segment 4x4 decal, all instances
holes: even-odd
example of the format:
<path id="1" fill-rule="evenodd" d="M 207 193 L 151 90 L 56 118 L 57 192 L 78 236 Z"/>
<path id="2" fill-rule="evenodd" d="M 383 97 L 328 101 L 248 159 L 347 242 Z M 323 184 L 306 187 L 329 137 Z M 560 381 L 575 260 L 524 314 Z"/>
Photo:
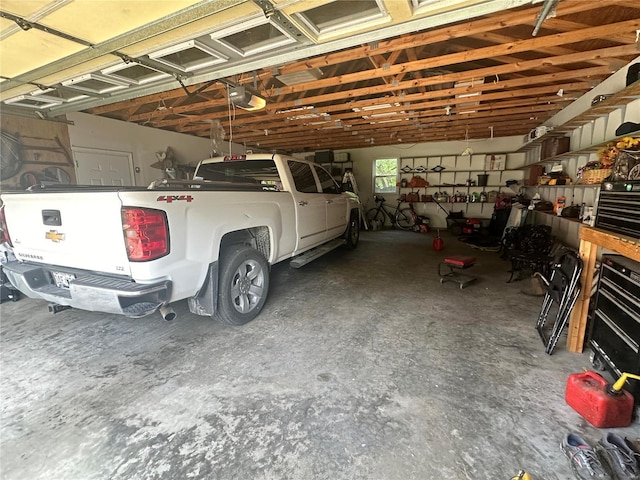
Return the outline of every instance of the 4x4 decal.
<path id="1" fill-rule="evenodd" d="M 185 201 L 189 203 L 194 199 L 191 195 L 162 195 L 158 197 L 156 201 L 161 202 L 163 201 L 167 203 L 171 203 L 175 201 Z"/>

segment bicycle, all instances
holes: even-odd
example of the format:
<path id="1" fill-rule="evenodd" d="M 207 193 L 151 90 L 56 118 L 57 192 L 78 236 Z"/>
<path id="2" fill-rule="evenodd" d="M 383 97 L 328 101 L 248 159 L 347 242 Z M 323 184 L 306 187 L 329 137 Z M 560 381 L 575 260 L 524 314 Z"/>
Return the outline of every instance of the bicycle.
<path id="1" fill-rule="evenodd" d="M 371 229 L 375 229 L 375 223 L 381 226 L 385 224 L 386 218 L 388 218 L 393 226 L 402 230 L 411 230 L 414 225 L 414 215 L 410 207 L 400 208 L 400 206 L 403 202 L 399 199 L 395 211 L 392 212 L 390 208 L 386 204 L 386 199 L 381 196 L 375 195 L 374 198 L 376 206 L 368 210 L 365 215 L 366 220 Z"/>

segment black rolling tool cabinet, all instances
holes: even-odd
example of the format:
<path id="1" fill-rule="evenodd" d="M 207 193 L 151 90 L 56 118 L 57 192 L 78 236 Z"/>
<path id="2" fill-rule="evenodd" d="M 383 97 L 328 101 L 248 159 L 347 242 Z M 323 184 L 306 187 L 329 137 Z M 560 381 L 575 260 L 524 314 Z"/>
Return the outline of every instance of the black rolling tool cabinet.
<path id="1" fill-rule="evenodd" d="M 589 338 L 592 351 L 592 362 L 595 368 L 603 368 L 609 371 L 616 379 L 624 372 L 640 374 L 640 263 L 620 255 L 603 255 L 597 291 L 596 301 Z M 631 380 L 624 388 L 634 395 L 636 403 L 640 403 L 640 381 Z"/>

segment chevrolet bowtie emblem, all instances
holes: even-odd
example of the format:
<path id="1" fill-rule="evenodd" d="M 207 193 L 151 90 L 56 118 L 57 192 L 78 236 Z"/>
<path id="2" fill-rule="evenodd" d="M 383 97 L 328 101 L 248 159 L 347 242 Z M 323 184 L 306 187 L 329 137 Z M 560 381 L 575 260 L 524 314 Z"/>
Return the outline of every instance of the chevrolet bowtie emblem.
<path id="1" fill-rule="evenodd" d="M 46 231 L 45 238 L 51 240 L 55 243 L 57 243 L 64 240 L 65 238 L 65 234 L 63 233 L 59 233 L 55 230 L 51 230 L 47 232 Z"/>

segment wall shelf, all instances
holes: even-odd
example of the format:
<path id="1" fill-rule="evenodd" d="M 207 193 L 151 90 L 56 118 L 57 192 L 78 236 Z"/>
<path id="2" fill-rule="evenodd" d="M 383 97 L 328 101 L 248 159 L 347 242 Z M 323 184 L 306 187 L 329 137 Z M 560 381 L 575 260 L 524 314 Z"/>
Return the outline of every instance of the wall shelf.
<path id="1" fill-rule="evenodd" d="M 434 196 L 438 193 L 445 193 L 448 197 L 446 201 L 437 201 L 441 204 L 457 210 L 462 209 L 470 215 L 488 217 L 493 213 L 493 202 L 470 201 L 469 197 L 474 193 L 482 194 L 491 192 L 504 193 L 515 196 L 523 182 L 524 170 L 520 168 L 506 168 L 507 162 L 522 161 L 523 154 L 499 153 L 486 153 L 467 155 L 429 155 L 400 158 L 399 171 L 399 181 L 405 179 L 408 183 L 415 174 L 421 177 L 430 184 L 425 187 L 398 187 L 400 194 L 412 192 Z M 429 216 L 432 226 L 438 228 L 446 228 L 446 213 L 439 208 L 435 201 L 427 202 L 413 202 L 419 215 Z M 487 185 L 478 185 L 478 175 L 488 174 Z M 462 194 L 468 201 L 454 202 L 449 199 L 457 194 Z M 515 180 L 519 183 L 510 187 L 506 186 L 506 180 Z M 440 171 L 433 171 L 432 168 L 438 166 L 445 167 Z M 467 180 L 473 180 L 476 185 L 467 185 Z M 494 169 L 484 168 L 493 165 Z"/>
<path id="2" fill-rule="evenodd" d="M 570 217 L 565 217 L 559 216 L 556 214 L 552 212 L 533 210 L 535 213 L 563 221 L 565 221 L 587 226 L 587 225 L 582 223 L 579 219 Z"/>
<path id="3" fill-rule="evenodd" d="M 640 130 L 623 135 L 614 137 L 602 142 L 593 144 L 581 149 L 568 152 L 524 165 L 522 168 L 525 169 L 532 166 L 538 165 L 542 165 L 550 163 L 557 163 L 565 159 L 597 152 L 601 148 L 608 144 L 608 143 L 617 141 L 622 138 L 631 136 L 632 137 L 640 136 Z"/>
<path id="4" fill-rule="evenodd" d="M 552 189 L 573 188 L 598 188 L 599 190 L 601 184 L 583 184 L 575 183 L 577 184 L 559 185 L 529 185 L 524 187 L 529 188 L 548 188 Z"/>
<path id="5" fill-rule="evenodd" d="M 615 129 L 625 121 L 639 122 L 637 105 L 640 105 L 640 80 L 632 84 L 594 105 L 543 135 L 517 149 L 526 157 L 521 167 L 529 181 L 525 188 L 531 197 L 535 192 L 542 200 L 554 202 L 558 196 L 565 196 L 567 204 L 583 204 L 587 207 L 592 207 L 593 215 L 597 213 L 601 184 L 582 184 L 578 182 L 577 174 L 580 168 L 590 161 L 595 160 L 597 152 L 608 144 L 627 136 L 640 137 L 640 129 L 624 135 L 615 135 Z M 585 225 L 576 220 L 547 214 L 533 216 L 534 222 L 550 225 L 555 235 L 570 247 L 578 248 L 580 232 Z M 555 164 L 562 167 L 561 171 L 575 182 L 568 185 L 538 185 L 535 178 Z M 545 140 L 559 137 L 570 138 L 571 143 L 570 151 L 542 159 Z"/>
<path id="6" fill-rule="evenodd" d="M 530 142 L 526 143 L 516 151 L 523 152 L 540 146 L 543 141 L 549 138 L 563 136 L 573 130 L 591 122 L 600 117 L 607 116 L 612 112 L 640 98 L 640 82 L 634 82 L 634 83 L 612 95 L 569 120 L 562 125 L 539 137 Z"/>

